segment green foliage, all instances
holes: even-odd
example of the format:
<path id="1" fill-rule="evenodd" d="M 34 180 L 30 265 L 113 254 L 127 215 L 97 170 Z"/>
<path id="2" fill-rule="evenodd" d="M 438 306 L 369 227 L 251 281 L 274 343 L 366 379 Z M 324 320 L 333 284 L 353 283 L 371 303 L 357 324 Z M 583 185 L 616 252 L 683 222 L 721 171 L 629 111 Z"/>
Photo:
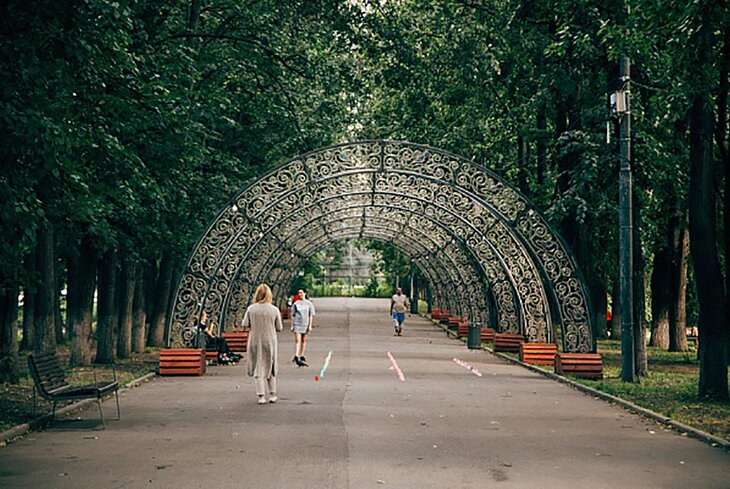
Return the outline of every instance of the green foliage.
<path id="1" fill-rule="evenodd" d="M 339 2 L 258 2 L 246 5 L 230 0 L 211 5 L 192 18 L 186 16 L 187 4 L 172 0 L 152 2 L 85 0 L 78 2 L 5 2 L 0 10 L 3 37 L 12 41 L 0 45 L 3 68 L 1 72 L 0 143 L 6 149 L 0 185 L 3 229 L 14 230 L 0 240 L 0 277 L 20 276 L 20 264 L 34 243 L 35 226 L 45 215 L 55 224 L 60 248 L 72 254 L 83 238 L 90 238 L 99 253 L 114 247 L 131 260 L 154 261 L 168 249 L 183 256 L 228 197 L 260 172 L 297 153 L 334 142 L 346 114 L 345 80 L 349 79 L 348 48 L 342 43 L 348 25 Z M 342 36 L 330 35 L 340 29 Z"/>
<path id="2" fill-rule="evenodd" d="M 604 362 L 604 379 L 597 381 L 576 380 L 603 391 L 630 401 L 681 422 L 725 438 L 730 438 L 730 402 L 724 401 L 702 402 L 697 398 L 697 378 L 699 367 L 695 352 L 688 353 L 673 353 L 649 347 L 647 353 L 651 371 L 649 376 L 641 379 L 640 383 L 624 383 L 620 377 L 621 364 L 620 353 L 620 341 L 600 341 L 598 346 Z"/>
<path id="3" fill-rule="evenodd" d="M 299 271 L 289 289 L 289 295 L 292 296 L 296 294 L 299 289 L 303 289 L 311 295 L 316 295 L 313 291 L 315 278 L 321 274 L 322 270 L 319 257 L 316 255 L 303 261 L 298 267 Z"/>
<path id="4" fill-rule="evenodd" d="M 633 1 L 631 16 L 624 14 L 624 2 L 411 0 L 392 2 L 313 0 L 203 2 L 199 12 L 189 12 L 196 2 L 79 0 L 74 2 L 8 0 L 0 5 L 0 63 L 0 145 L 3 149 L 0 181 L 0 288 L 33 283 L 22 265 L 34 246 L 37 226 L 45 217 L 54 224 L 59 248 L 66 255 L 76 254 L 81 240 L 90 239 L 99 254 L 114 248 L 133 261 L 155 262 L 166 250 L 184 256 L 225 201 L 246 183 L 289 157 L 328 144 L 363 138 L 407 139 L 447 149 L 490 167 L 521 188 L 558 228 L 571 219 L 592 249 L 577 249 L 597 283 L 609 285 L 617 275 L 617 166 L 615 142 L 606 145 L 607 93 L 616 88 L 618 54 L 627 53 L 633 58 L 632 106 L 636 195 L 643 210 L 642 236 L 648 264 L 654 250 L 667 243 L 667 220 L 687 210 L 689 171 L 688 107 L 694 94 L 708 92 L 717 105 L 719 88 L 706 80 L 720 80 L 722 35 L 728 27 L 727 12 L 717 12 L 714 25 L 699 25 L 701 8 L 718 8 L 719 3 Z M 367 244 L 379 257 L 377 266 L 391 287 L 411 274 L 409 258 L 388 243 Z M 708 63 L 695 70 L 698 53 L 685 47 L 701 29 L 711 29 L 716 40 Z M 307 271 L 293 287 L 312 287 L 317 265 L 315 259 L 303 265 Z M 518 141 L 524 139 L 528 151 L 522 165 L 518 159 Z M 367 294 L 382 294 L 382 284 L 369 281 Z M 690 317 L 697 314 L 693 288 L 690 284 Z M 334 260 L 342 259 L 343 249 L 333 249 Z"/>
<path id="5" fill-rule="evenodd" d="M 388 297 L 393 293 L 397 283 L 405 289 L 404 281 L 406 277 L 410 277 L 411 271 L 418 274 L 418 269 L 412 265 L 409 257 L 391 243 L 376 241 L 369 241 L 367 244 L 368 249 L 375 255 L 376 260 L 373 266 L 373 273 L 382 272 L 386 278 L 386 289 L 389 289 Z"/>

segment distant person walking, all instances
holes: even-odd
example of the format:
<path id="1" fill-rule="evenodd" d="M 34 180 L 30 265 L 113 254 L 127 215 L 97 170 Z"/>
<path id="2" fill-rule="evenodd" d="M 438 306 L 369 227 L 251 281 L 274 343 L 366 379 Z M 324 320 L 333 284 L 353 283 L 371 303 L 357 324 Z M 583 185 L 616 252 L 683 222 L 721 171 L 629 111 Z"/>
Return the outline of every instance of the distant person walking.
<path id="1" fill-rule="evenodd" d="M 276 376 L 278 372 L 278 342 L 276 332 L 282 331 L 283 327 L 279 309 L 272 305 L 272 292 L 268 285 L 262 284 L 256 288 L 253 302 L 246 310 L 243 321 L 244 326 L 250 327 L 247 352 L 247 375 L 254 377 L 255 388 L 258 396 L 258 404 L 267 404 L 265 394 L 268 387 L 269 398 L 267 402 L 274 403 L 278 400 L 276 393 Z"/>
<path id="2" fill-rule="evenodd" d="M 292 320 L 291 330 L 295 335 L 295 354 L 293 360 L 299 367 L 307 366 L 305 355 L 306 343 L 308 334 L 312 332 L 313 319 L 315 315 L 315 309 L 313 303 L 308 299 L 304 290 L 300 289 L 297 295 L 300 298 L 292 304 L 291 315 L 291 322 Z"/>
<path id="3" fill-rule="evenodd" d="M 393 319 L 394 328 L 396 336 L 401 336 L 402 332 L 403 324 L 405 320 L 405 313 L 409 306 L 408 298 L 402 293 L 402 289 L 398 287 L 395 294 L 391 297 L 390 314 Z"/>

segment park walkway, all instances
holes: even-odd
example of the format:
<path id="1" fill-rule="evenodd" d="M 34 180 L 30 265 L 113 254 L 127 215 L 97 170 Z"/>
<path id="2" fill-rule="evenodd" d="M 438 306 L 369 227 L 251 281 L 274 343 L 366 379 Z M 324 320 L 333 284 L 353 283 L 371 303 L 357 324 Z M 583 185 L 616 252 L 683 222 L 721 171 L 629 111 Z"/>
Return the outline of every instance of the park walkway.
<path id="1" fill-rule="evenodd" d="M 307 356 L 311 368 L 297 369 L 291 362 L 293 343 L 287 328 L 280 338 L 279 404 L 259 406 L 243 367 L 211 367 L 203 378 L 159 378 L 122 396 L 122 422 L 109 422 L 106 431 L 63 431 L 57 427 L 31 435 L 0 450 L 0 487 L 73 488 L 380 488 L 572 488 L 730 488 L 730 454 L 664 429 L 627 412 L 521 368 L 506 364 L 485 352 L 471 352 L 423 318 L 408 318 L 405 337 L 393 337 L 386 301 L 369 299 L 317 299 L 318 315 Z M 314 379 L 330 350 L 334 351 L 326 374 L 318 383 Z M 455 356 L 474 366 L 484 375 L 480 378 L 452 360 Z M 405 377 L 400 381 L 386 353 L 390 351 Z M 92 409 L 83 414 L 92 419 L 99 414 Z M 106 403 L 105 410 L 111 415 L 114 403 Z"/>

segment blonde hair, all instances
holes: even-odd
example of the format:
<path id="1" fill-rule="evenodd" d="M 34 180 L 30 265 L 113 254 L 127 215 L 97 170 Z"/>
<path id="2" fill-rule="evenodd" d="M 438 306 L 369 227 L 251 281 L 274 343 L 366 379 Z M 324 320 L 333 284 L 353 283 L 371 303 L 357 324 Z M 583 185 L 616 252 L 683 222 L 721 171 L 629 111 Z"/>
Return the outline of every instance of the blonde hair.
<path id="1" fill-rule="evenodd" d="M 259 285 L 255 291 L 254 298 L 253 302 L 257 304 L 260 303 L 272 303 L 272 292 L 269 286 L 265 283 Z"/>

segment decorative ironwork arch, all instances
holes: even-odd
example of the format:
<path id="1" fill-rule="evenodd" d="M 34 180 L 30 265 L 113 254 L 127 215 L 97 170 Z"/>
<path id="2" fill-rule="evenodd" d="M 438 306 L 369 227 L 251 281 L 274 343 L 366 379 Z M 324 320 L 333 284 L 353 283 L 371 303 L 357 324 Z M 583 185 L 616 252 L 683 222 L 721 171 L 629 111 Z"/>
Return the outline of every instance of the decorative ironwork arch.
<path id="1" fill-rule="evenodd" d="M 269 282 L 278 300 L 284 296 L 300 261 L 311 253 L 341 239 L 366 238 L 390 242 L 410 256 L 426 278 L 435 301 L 457 314 L 482 322 L 488 315 L 488 303 L 494 303 L 498 326 L 503 330 L 523 333 L 528 341 L 554 341 L 554 330 L 560 330 L 563 351 L 594 351 L 588 295 L 579 271 L 566 245 L 524 196 L 495 173 L 471 161 L 435 148 L 398 141 L 362 141 L 324 148 L 293 158 L 248 185 L 223 208 L 195 246 L 180 280 L 168 318 L 166 341 L 168 345 L 190 345 L 195 325 L 204 308 L 214 323 L 229 327 L 236 324 L 257 283 Z"/>

